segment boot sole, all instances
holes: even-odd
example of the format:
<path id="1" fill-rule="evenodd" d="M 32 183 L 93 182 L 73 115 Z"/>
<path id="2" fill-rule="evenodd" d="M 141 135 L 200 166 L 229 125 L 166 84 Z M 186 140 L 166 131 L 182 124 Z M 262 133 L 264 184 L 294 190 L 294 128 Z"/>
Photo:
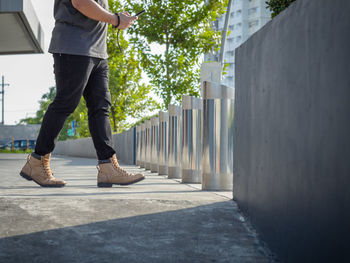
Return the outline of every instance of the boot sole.
<path id="1" fill-rule="evenodd" d="M 145 179 L 145 177 L 141 178 L 140 178 L 134 181 L 127 183 L 110 183 L 98 182 L 97 185 L 99 187 L 109 188 L 113 186 L 114 185 L 119 185 L 123 186 L 133 184 L 141 181 Z"/>
<path id="2" fill-rule="evenodd" d="M 21 171 L 20 173 L 20 177 L 21 176 L 25 179 L 29 181 L 33 181 L 42 187 L 57 187 L 55 188 L 63 187 L 66 185 L 64 184 L 59 184 L 51 185 L 41 184 L 26 174 Z"/>

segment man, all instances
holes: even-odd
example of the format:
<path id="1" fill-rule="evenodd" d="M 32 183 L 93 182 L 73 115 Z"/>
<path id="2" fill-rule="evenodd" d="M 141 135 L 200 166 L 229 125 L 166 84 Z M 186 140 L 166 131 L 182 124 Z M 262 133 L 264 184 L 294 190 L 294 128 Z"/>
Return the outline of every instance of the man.
<path id="1" fill-rule="evenodd" d="M 49 52 L 53 54 L 57 93 L 55 98 L 45 114 L 37 140 L 35 151 L 28 157 L 27 162 L 19 174 L 27 180 L 32 180 L 43 187 L 63 187 L 67 182 L 55 178 L 50 167 L 50 156 L 55 146 L 55 142 L 67 117 L 75 110 L 82 96 L 84 96 L 88 110 L 88 116 L 89 128 L 98 158 L 98 187 L 110 187 L 114 184 L 127 185 L 143 180 L 144 176 L 140 174 L 131 174 L 122 169 L 119 165 L 112 144 L 111 128 L 109 118 L 109 111 L 111 99 L 108 87 L 109 81 L 106 40 L 108 23 L 122 30 L 130 27 L 138 17 L 131 16 L 126 12 L 115 14 L 108 11 L 108 0 L 55 0 L 54 9 L 54 16 L 56 21 L 52 36 Z"/>

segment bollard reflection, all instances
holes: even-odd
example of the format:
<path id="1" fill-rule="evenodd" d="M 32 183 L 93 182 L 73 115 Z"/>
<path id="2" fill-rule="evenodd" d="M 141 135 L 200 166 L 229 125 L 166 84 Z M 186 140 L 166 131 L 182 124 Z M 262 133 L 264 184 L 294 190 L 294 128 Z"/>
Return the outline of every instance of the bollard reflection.
<path id="1" fill-rule="evenodd" d="M 182 114 L 180 106 L 172 105 L 170 104 L 168 108 L 169 115 L 168 144 L 168 178 L 181 178 L 181 157 L 182 151 L 181 146 L 182 132 L 181 128 L 182 122 L 181 114 Z"/>
<path id="2" fill-rule="evenodd" d="M 146 170 L 150 170 L 151 168 L 151 122 L 150 120 L 146 120 L 145 123 L 145 168 Z"/>
<path id="3" fill-rule="evenodd" d="M 202 104 L 202 100 L 191 96 L 185 96 L 185 94 L 182 98 L 182 182 L 187 183 L 201 183 L 202 179 L 201 166 L 201 124 Z"/>
<path id="4" fill-rule="evenodd" d="M 168 153 L 167 155 L 168 149 L 168 114 L 169 113 L 160 111 L 159 114 L 159 151 L 158 158 L 159 172 L 158 170 L 159 175 L 167 175 L 168 173 Z"/>
<path id="5" fill-rule="evenodd" d="M 136 164 L 137 166 L 141 166 L 141 124 L 140 124 L 136 126 Z"/>
<path id="6" fill-rule="evenodd" d="M 146 141 L 145 134 L 146 127 L 145 123 L 143 123 L 141 124 L 140 141 L 140 160 L 139 164 L 141 168 L 145 168 L 145 155 L 146 153 L 145 142 L 146 144 L 145 139 Z"/>
<path id="7" fill-rule="evenodd" d="M 228 87 L 217 83 L 204 82 L 202 93 L 203 93 L 203 138 L 202 167 L 203 175 L 202 190 L 232 190 L 233 182 L 233 121 L 234 99 L 234 89 Z"/>
<path id="8" fill-rule="evenodd" d="M 150 144 L 151 150 L 150 148 L 151 155 L 150 166 L 151 172 L 158 172 L 158 153 L 159 149 L 158 142 L 158 134 L 159 124 L 158 117 L 152 117 L 151 120 L 151 140 Z"/>

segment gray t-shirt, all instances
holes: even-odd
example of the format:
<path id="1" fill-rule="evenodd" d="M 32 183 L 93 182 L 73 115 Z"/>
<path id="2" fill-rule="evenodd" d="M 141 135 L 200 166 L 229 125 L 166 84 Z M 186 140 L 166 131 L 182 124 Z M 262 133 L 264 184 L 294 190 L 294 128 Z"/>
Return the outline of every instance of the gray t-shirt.
<path id="1" fill-rule="evenodd" d="M 105 59 L 108 58 L 106 41 L 107 35 L 107 23 L 96 21 L 87 17 L 74 8 L 70 0 L 55 0 L 54 9 L 55 26 L 53 30 L 49 51 L 51 53 L 57 53 L 88 56 Z M 108 10 L 108 0 L 94 0 L 104 8 Z"/>

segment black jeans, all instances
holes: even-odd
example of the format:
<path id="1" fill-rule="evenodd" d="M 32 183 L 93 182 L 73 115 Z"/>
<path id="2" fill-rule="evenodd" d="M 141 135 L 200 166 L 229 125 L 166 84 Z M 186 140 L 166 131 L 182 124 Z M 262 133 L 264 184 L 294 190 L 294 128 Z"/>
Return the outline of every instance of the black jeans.
<path id="1" fill-rule="evenodd" d="M 84 96 L 88 110 L 88 120 L 90 133 L 97 153 L 98 159 L 102 160 L 110 158 L 115 152 L 112 145 L 112 138 L 111 127 L 109 117 L 109 110 L 111 103 L 111 96 L 108 88 L 109 80 L 109 71 L 107 59 L 101 59 L 84 56 L 61 54 L 54 54 L 54 71 L 56 79 L 56 88 L 57 92 L 55 98 L 46 111 L 37 140 L 35 151 L 36 154 L 43 155 L 53 152 L 58 135 L 62 128 L 66 119 L 75 110 L 79 103 L 82 96 Z"/>

